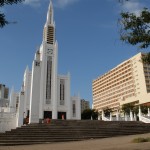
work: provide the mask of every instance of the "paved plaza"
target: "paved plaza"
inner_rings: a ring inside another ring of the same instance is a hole
[[[109,138],[102,139],[98,139],[94,140],[94,139],[83,141],[74,142],[58,143],[43,144],[35,145],[16,146],[2,146],[1,145],[0,150],[150,150],[150,142],[140,143],[134,143],[130,142],[135,138],[142,137],[150,137],[150,133],[147,134],[137,135],[126,136]]]

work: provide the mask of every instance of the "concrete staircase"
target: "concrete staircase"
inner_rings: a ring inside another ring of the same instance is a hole
[[[51,120],[51,124],[30,124],[26,126],[22,126],[21,128],[14,129],[5,133],[1,133],[0,136],[0,146],[17,145],[38,144],[44,143],[59,142],[77,141],[82,140],[90,139],[103,138],[127,135],[137,134],[150,133],[150,124],[146,124],[139,122],[126,122],[122,121],[118,122],[112,121],[106,122],[108,121],[88,120]]]

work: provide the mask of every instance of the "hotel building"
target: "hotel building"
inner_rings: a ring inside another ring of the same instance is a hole
[[[99,110],[97,111],[101,111],[107,107],[113,109],[114,111],[120,109],[120,108],[123,104],[132,103],[136,104],[137,105],[146,104],[150,103],[150,65],[143,64],[141,60],[141,59],[144,54],[140,53],[138,53],[138,54],[127,60],[123,62],[114,68],[103,75],[94,80],[93,81],[92,85],[93,95],[93,108]]]

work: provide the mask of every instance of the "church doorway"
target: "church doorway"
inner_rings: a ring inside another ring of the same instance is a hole
[[[66,112],[58,112],[58,117],[56,118],[61,119],[67,120],[66,119]]]
[[[52,111],[44,111],[44,119],[48,118],[52,119]]]
[[[29,123],[29,119],[30,111],[28,110],[27,109],[26,116],[24,115],[23,124],[28,124]],[[25,114],[25,112],[23,113]]]
[[[27,110],[27,116],[29,119],[30,112],[31,111]]]

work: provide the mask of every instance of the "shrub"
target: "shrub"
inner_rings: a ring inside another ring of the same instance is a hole
[[[139,143],[146,142],[150,142],[150,137],[146,138],[144,138],[138,137],[140,138],[136,138],[131,141],[134,143]]]

